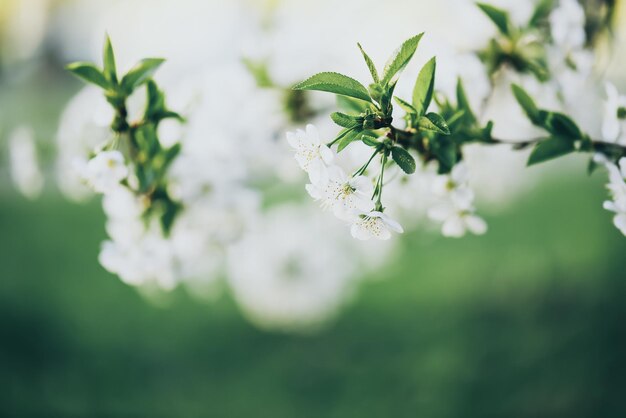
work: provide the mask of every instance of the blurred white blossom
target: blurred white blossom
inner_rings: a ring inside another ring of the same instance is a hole
[[[355,265],[351,257],[346,257],[348,245],[344,242],[342,233],[333,228],[321,214],[301,206],[278,206],[266,213],[256,227],[246,234],[244,238],[229,251],[228,282],[235,299],[250,319],[263,327],[288,330],[296,330],[317,326],[334,314],[350,295],[353,287],[352,277]]]
[[[115,150],[109,151],[102,151],[98,153],[85,164],[78,167],[83,179],[98,193],[106,193],[119,187],[122,180],[126,179],[129,173],[123,154],[119,151]],[[80,160],[76,164],[81,165]]]
[[[381,240],[387,240],[391,238],[391,232],[403,233],[404,231],[401,225],[396,221],[387,215],[379,211],[371,211],[358,216],[351,226],[351,233],[354,238],[361,240],[367,240],[374,238]]]
[[[619,144],[626,145],[626,96],[620,94],[612,83],[606,83],[606,90],[607,98],[605,102],[602,129],[602,136],[605,141]]]
[[[43,189],[44,179],[39,163],[34,137],[34,133],[31,128],[25,126],[21,126],[14,129],[9,135],[9,148],[11,177],[17,189],[25,196],[31,199],[37,198]]]

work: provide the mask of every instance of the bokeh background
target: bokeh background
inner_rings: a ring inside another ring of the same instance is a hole
[[[301,335],[260,330],[245,319],[227,292],[209,304],[178,288],[165,300],[151,301],[107,272],[97,262],[100,243],[105,237],[104,216],[97,198],[77,206],[62,196],[54,182],[55,135],[61,111],[82,85],[65,73],[62,66],[72,59],[97,59],[104,30],[108,30],[128,60],[163,51],[175,63],[178,54],[200,57],[205,46],[226,43],[227,39],[203,39],[204,33],[189,33],[210,19],[223,2],[208,2],[189,30],[180,23],[196,13],[191,1],[176,2],[181,14],[156,17],[167,2],[125,2],[84,1],[2,0],[0,7],[0,235],[0,415],[8,417],[36,416],[321,417],[626,417],[626,334],[623,329],[626,318],[626,239],[611,225],[610,216],[600,208],[606,196],[604,173],[586,176],[584,158],[573,157],[538,168],[542,178],[506,206],[480,208],[491,228],[486,236],[452,240],[419,230],[400,237],[385,267],[369,272],[350,303],[323,329]],[[47,182],[40,198],[30,201],[17,192],[10,181],[6,143],[9,131],[25,123],[33,129]],[[249,1],[241,8],[248,14],[237,29],[243,31],[250,16],[262,23],[275,4]],[[310,17],[322,33],[333,2],[320,2],[321,12],[308,16],[313,3],[299,2],[303,21]],[[172,42],[163,49],[141,27],[160,28]],[[610,76],[623,88],[626,77],[619,60],[611,65]],[[179,74],[204,58],[184,58],[173,65]],[[389,35],[380,51],[392,48],[402,36]],[[341,43],[352,47],[359,36],[347,33]],[[136,37],[121,28],[137,24]],[[394,1],[398,15],[407,2]],[[410,26],[397,31],[402,34],[420,30]],[[319,66],[334,64],[331,56]],[[257,48],[243,44],[244,51]]]

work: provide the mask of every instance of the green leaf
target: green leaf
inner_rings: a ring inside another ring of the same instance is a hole
[[[536,5],[531,18],[528,26],[531,28],[535,28],[547,19],[552,10],[554,6],[555,0],[540,0]]]
[[[340,152],[353,142],[360,139],[360,131],[355,129],[348,130],[345,134],[339,141],[337,149],[337,152]]]
[[[382,86],[378,83],[373,83],[369,85],[369,87],[368,91],[371,98],[375,101],[379,103],[381,102],[382,97],[384,94],[384,90]]]
[[[67,65],[66,69],[89,83],[94,84],[104,89],[108,89],[111,87],[109,82],[99,68],[94,65],[90,63],[82,62],[78,62]]]
[[[245,66],[252,76],[253,76],[258,87],[263,88],[269,88],[275,85],[269,73],[269,70],[266,62],[262,61],[256,61],[247,58],[243,58],[242,60]]]
[[[359,122],[359,118],[342,113],[338,112],[333,112],[330,116],[333,121],[338,125],[345,128],[354,128],[362,125],[362,120]]]
[[[403,148],[396,146],[394,146],[391,151],[392,158],[401,169],[407,174],[413,174],[416,169],[416,163],[413,157],[408,151]]]
[[[433,148],[433,152],[437,158],[437,160],[439,163],[438,174],[444,174],[449,173],[457,162],[458,161],[457,154],[457,149],[455,145],[449,138],[445,137],[439,137],[439,139],[432,144]]]
[[[593,157],[589,159],[589,160],[587,168],[587,174],[591,176],[600,165],[595,161]]]
[[[561,137],[551,137],[538,143],[534,148],[528,160],[527,165],[529,166],[562,156],[575,151],[575,147],[570,139]]]
[[[558,112],[548,112],[545,121],[545,127],[552,133],[557,136],[561,136],[569,138],[573,140],[582,138],[582,133],[576,123],[568,116]]]
[[[371,74],[374,82],[379,84],[380,79],[376,68],[375,65],[371,59],[367,54],[362,47],[360,43],[357,43],[358,46],[361,52]]]
[[[516,84],[512,84],[511,88],[516,99],[522,108],[533,124],[543,126],[544,121],[545,119],[540,111],[537,107],[534,101],[523,88]]]
[[[477,120],[472,110],[463,85],[462,79],[459,77],[457,81],[456,91],[457,101],[457,105],[460,110],[464,111],[463,118],[471,124],[475,123]]]
[[[347,76],[333,72],[325,72],[317,74],[298,84],[293,88],[296,90],[312,90],[329,92],[371,102],[371,99],[367,90],[361,83]]]
[[[391,101],[396,87],[397,80],[393,80],[389,85],[387,85],[379,101],[381,110],[385,113],[390,113],[392,109]]]
[[[104,74],[107,79],[111,84],[116,85],[117,83],[117,73],[114,53],[112,45],[109,37],[107,34],[105,41],[103,53]]]
[[[399,104],[400,107],[408,113],[411,114],[416,114],[418,113],[416,109],[411,104],[400,98],[396,96],[394,96],[395,101]]]
[[[349,113],[354,113],[359,114],[364,113],[368,109],[370,105],[361,100],[353,99],[353,98],[341,95],[336,96],[337,105],[339,109]]]
[[[380,142],[378,141],[379,135],[377,135],[373,132],[369,131],[363,131],[361,135],[361,139],[364,144],[368,146],[372,147],[380,145]]]
[[[166,60],[158,58],[149,58],[142,60],[133,67],[122,79],[121,84],[123,89],[129,94],[137,87],[141,85],[151,78],[160,65]]]
[[[382,83],[386,85],[390,83],[398,73],[400,73],[406,66],[413,56],[422,37],[423,33],[406,40],[392,55],[387,62],[384,69]]]
[[[162,168],[162,170],[164,173],[167,169],[178,155],[179,155],[182,148],[181,144],[177,143],[171,147],[166,150],[164,154],[164,160]]]
[[[450,135],[450,130],[446,122],[441,115],[432,112],[427,114],[419,119],[418,126],[421,130],[425,130],[445,135]]]
[[[145,113],[148,119],[149,119],[162,112],[165,110],[165,98],[163,92],[159,90],[157,84],[152,80],[147,81],[147,105]]]
[[[459,110],[457,111],[447,118],[447,123],[449,127],[454,125],[457,121],[461,120],[465,115],[466,117],[466,112],[463,110]]]
[[[413,105],[417,111],[418,116],[423,116],[426,112],[431,102],[434,90],[436,63],[436,58],[434,57],[427,62],[421,70],[416,81],[413,92]]]
[[[508,14],[506,11],[484,3],[477,3],[477,5],[497,27],[502,34],[506,35],[510,35],[510,23]]]

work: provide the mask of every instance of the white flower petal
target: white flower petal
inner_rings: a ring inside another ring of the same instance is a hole
[[[465,218],[465,222],[468,229],[474,234],[478,235],[482,235],[486,233],[488,228],[486,222],[481,218],[475,215],[467,215]]]
[[[442,234],[446,237],[460,238],[465,234],[466,230],[465,224],[462,219],[458,215],[453,217],[449,218],[443,223],[442,230]]]

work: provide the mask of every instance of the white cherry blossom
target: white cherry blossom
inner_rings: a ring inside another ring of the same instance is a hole
[[[296,132],[287,132],[287,139],[292,148],[296,150],[295,158],[302,169],[309,174],[310,181],[315,184],[326,181],[328,175],[326,166],[333,162],[334,155],[332,150],[325,144],[321,142],[317,128],[313,124],[308,124],[305,130],[298,129]]]
[[[487,230],[487,226],[484,220],[476,215],[473,203],[474,199],[474,195],[473,191],[469,186],[469,172],[465,163],[461,162],[454,167],[449,175],[445,175],[439,176],[433,184],[433,192],[441,199],[428,210],[428,217],[433,221],[442,223],[442,234],[447,237],[463,237],[468,230],[477,235],[484,234]]]
[[[358,216],[358,217],[351,227],[351,233],[354,238],[361,240],[368,240],[372,238],[383,240],[387,240],[391,238],[391,232],[403,233],[404,231],[401,225],[396,221],[380,211],[372,211]]]
[[[626,236],[626,157],[622,157],[616,165],[606,160],[605,165],[609,173],[609,184],[608,182],[607,187],[613,200],[605,201],[603,205],[604,209],[608,210],[615,213],[613,220],[615,226]]]
[[[84,165],[80,169],[84,179],[88,184],[92,186],[95,191],[101,193],[107,193],[117,188],[122,180],[128,176],[129,172],[122,152],[115,150],[109,151],[102,151],[97,154]]]
[[[367,212],[373,209],[374,203],[371,199],[373,191],[373,186],[371,180],[364,176],[348,177],[344,171],[339,166],[332,166],[328,168],[328,177],[327,181],[321,184],[310,184],[306,185],[306,189],[312,198],[320,201],[323,208],[332,210],[337,217],[344,220],[351,220],[354,216],[355,211],[362,212]]]
[[[447,237],[453,237],[458,238],[464,236],[468,230],[477,235],[483,235],[487,230],[487,225],[485,221],[470,210],[462,210],[452,204],[443,204],[431,208],[428,213],[429,217],[435,221],[442,222],[442,234]]]

